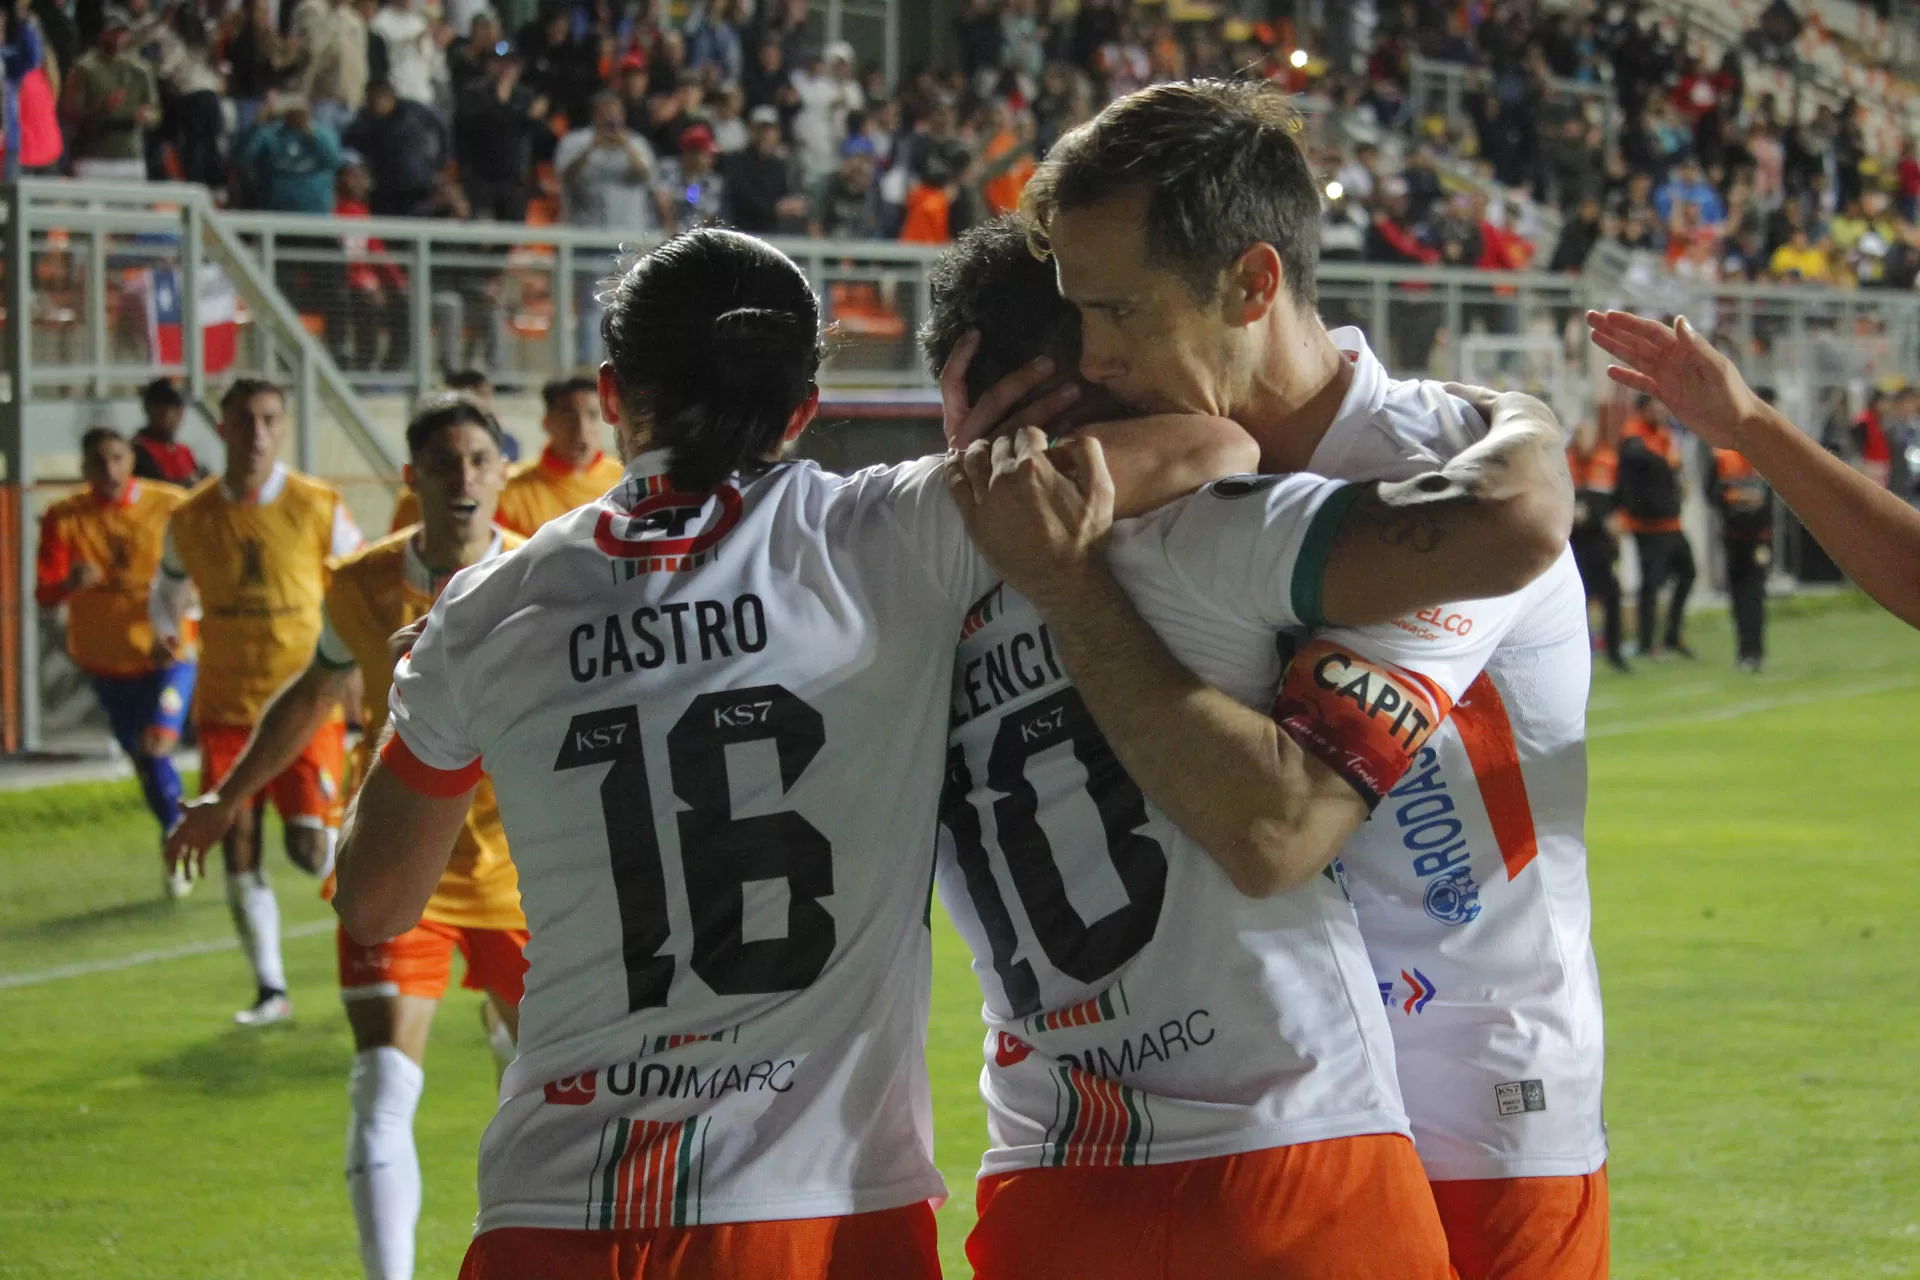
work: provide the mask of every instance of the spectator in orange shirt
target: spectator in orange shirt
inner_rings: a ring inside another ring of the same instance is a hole
[[[1682,529],[1681,514],[1685,488],[1683,456],[1665,405],[1650,395],[1641,395],[1621,434],[1617,491],[1626,529],[1634,535],[1640,573],[1638,620],[1640,652],[1655,662],[1674,653],[1690,659],[1695,655],[1683,642],[1684,612],[1696,573],[1694,555]],[[1668,607],[1663,649],[1655,646],[1659,594],[1670,580],[1674,586]]]

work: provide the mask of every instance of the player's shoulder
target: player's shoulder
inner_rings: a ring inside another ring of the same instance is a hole
[[[177,485],[163,481],[142,479],[138,481],[137,501],[146,507],[166,513],[176,510],[187,498],[188,490]]]
[[[340,491],[329,483],[316,477],[290,470],[286,474],[286,487],[283,494],[304,502],[329,507],[342,501]]]
[[[83,516],[93,504],[91,493],[84,489],[58,500],[48,506],[42,516],[43,521],[54,523],[64,522]]]
[[[336,561],[333,566],[334,581],[358,581],[391,569],[395,564],[403,561],[407,543],[414,531],[415,526],[408,526],[367,544]]]
[[[203,511],[223,504],[225,500],[219,476],[209,475],[188,489],[176,510],[176,514]]]

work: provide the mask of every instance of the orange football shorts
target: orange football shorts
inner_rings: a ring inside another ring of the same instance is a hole
[[[285,822],[338,828],[344,815],[346,799],[345,764],[345,724],[336,718],[321,727],[293,763],[269,783],[265,791]],[[253,731],[249,726],[203,724],[197,727],[202,755],[200,794],[214,790],[231,771]]]
[[[978,1186],[979,1220],[965,1247],[979,1280],[1158,1280],[1181,1275],[1231,1276],[1239,1280],[1448,1280],[1446,1241],[1411,1140],[1393,1133],[1341,1138],[1166,1165],[1038,1168],[985,1178]]]
[[[443,998],[451,979],[452,956],[457,949],[464,958],[466,970],[462,985],[467,989],[492,992],[515,1006],[521,998],[527,965],[523,952],[529,936],[526,930],[468,928],[424,920],[409,931],[369,947],[355,942],[342,927],[337,930],[338,971],[342,998],[346,1001],[404,995],[437,1000]]]
[[[611,1231],[516,1228],[493,1229],[473,1239],[463,1262],[459,1280],[867,1280],[941,1280],[933,1209],[925,1201],[894,1209],[837,1217]]]
[[[1590,1175],[1434,1182],[1432,1188],[1454,1264],[1462,1280],[1606,1280],[1609,1264],[1609,1197],[1605,1166]]]

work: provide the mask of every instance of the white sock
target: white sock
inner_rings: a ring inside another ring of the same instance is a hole
[[[359,1236],[361,1256],[368,1280],[412,1280],[416,1229],[422,1198],[421,1176],[413,1133],[413,1119],[424,1084],[424,1071],[396,1047],[384,1046],[355,1054],[349,1076],[350,1113],[346,1151],[346,1178]]]
[[[258,870],[252,872],[228,873],[226,885],[228,906],[240,940],[256,976],[257,985],[264,990],[284,992],[287,988],[280,946],[279,912],[276,898],[264,875]]]

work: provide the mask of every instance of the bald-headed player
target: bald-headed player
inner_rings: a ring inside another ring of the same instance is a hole
[[[491,783],[482,777],[450,860],[418,926],[386,942],[363,947],[339,931],[339,980],[356,1049],[351,1075],[347,1176],[366,1272],[374,1280],[404,1280],[412,1275],[415,1228],[421,1200],[420,1172],[411,1125],[423,1085],[423,1064],[431,1019],[449,984],[454,951],[464,956],[466,988],[486,992],[494,1050],[503,1067],[511,1059],[525,964],[525,921]],[[504,479],[499,423],[482,406],[460,395],[428,397],[409,422],[407,482],[419,499],[424,522],[391,535],[337,564],[326,597],[324,623],[312,661],[269,704],[253,737],[219,789],[196,800],[168,843],[173,858],[200,856],[230,829],[249,796],[269,784],[327,719],[355,670],[366,678],[369,721],[355,758],[355,777],[365,777],[368,749],[386,723],[393,664],[387,638],[425,614],[452,573],[517,547],[521,540],[490,523]]]

